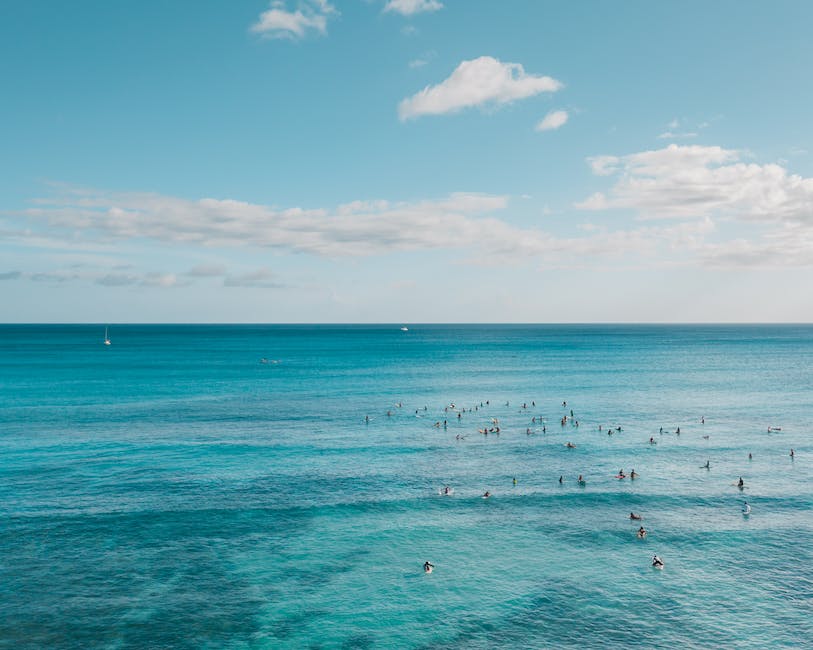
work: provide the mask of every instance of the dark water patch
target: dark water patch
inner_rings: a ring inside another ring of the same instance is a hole
[[[2,532],[1,542],[16,560],[13,565],[5,564],[2,577],[10,590],[0,617],[0,638],[15,644],[44,647],[101,647],[108,646],[193,648],[205,643],[224,644],[249,637],[258,630],[256,619],[264,603],[249,583],[228,569],[228,557],[243,545],[256,543],[270,521],[238,515],[211,512],[203,513],[146,513],[124,516],[49,518],[33,523],[16,521]]]

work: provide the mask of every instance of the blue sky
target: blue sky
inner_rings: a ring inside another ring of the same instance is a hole
[[[0,291],[3,322],[678,322],[813,321],[813,86],[811,79],[813,4],[805,2],[542,2],[535,0],[360,0],[61,2],[3,0],[0,18]]]

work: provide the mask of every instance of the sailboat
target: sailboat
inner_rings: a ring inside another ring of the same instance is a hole
[[[106,326],[105,330],[104,345],[108,346],[111,345],[111,342],[108,335],[108,329]]]

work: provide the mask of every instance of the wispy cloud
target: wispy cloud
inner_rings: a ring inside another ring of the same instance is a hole
[[[117,287],[128,286],[136,284],[139,282],[139,277],[135,275],[122,273],[107,273],[95,279],[95,283],[107,287]]]
[[[556,110],[550,112],[536,125],[535,130],[540,131],[556,130],[562,126],[568,121],[569,116],[566,110]]]
[[[206,278],[211,277],[218,277],[225,276],[227,271],[225,266],[218,264],[201,264],[203,265],[198,265],[186,272],[187,276],[194,277]]]
[[[401,101],[398,108],[399,118],[403,121],[425,115],[437,115],[456,112],[469,107],[505,104],[545,92],[554,92],[562,88],[562,83],[552,77],[527,74],[521,64],[501,62],[493,57],[485,56],[473,60],[463,61],[447,79],[433,86],[428,86],[416,94]]]
[[[698,133],[695,131],[679,131],[684,121],[676,118],[667,123],[667,130],[661,133],[656,137],[659,139],[669,139],[673,140],[680,139],[689,139],[697,137]],[[706,127],[709,123],[705,122],[700,125],[697,128],[701,129]]]
[[[267,38],[281,38],[298,39],[303,37],[310,30],[323,34],[327,32],[327,21],[330,16],[337,13],[336,9],[326,0],[299,0],[296,10],[288,10],[285,3],[281,0],[276,0],[271,3],[271,8],[260,14],[257,22],[250,27],[251,31]]]
[[[688,139],[697,137],[698,133],[694,132],[674,133],[676,132],[667,131],[657,135],[658,139]]]
[[[60,270],[62,271],[46,272],[38,272],[27,274],[27,278],[36,282],[61,283],[68,282],[73,280],[80,279],[80,275],[72,270]]]
[[[436,52],[432,51],[428,51],[419,57],[410,61],[408,65],[411,69],[422,67],[426,65],[436,56]]]
[[[0,281],[7,280],[15,280],[20,278],[22,274],[20,271],[10,271],[6,272],[0,272]]]
[[[285,284],[279,281],[274,273],[268,269],[258,269],[258,270],[239,275],[231,275],[225,278],[223,284],[226,287],[263,288],[274,288],[272,289],[286,288]]]
[[[418,13],[429,12],[433,12],[442,9],[444,5],[437,0],[389,0],[384,8],[384,12],[395,12],[406,16],[410,16]]]

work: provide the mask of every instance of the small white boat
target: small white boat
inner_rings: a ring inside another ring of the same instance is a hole
[[[409,327],[404,326],[399,329],[404,332],[410,331],[408,329],[408,328]]]
[[[105,330],[104,345],[109,346],[111,345],[111,342],[108,335],[108,329],[106,326]]]

